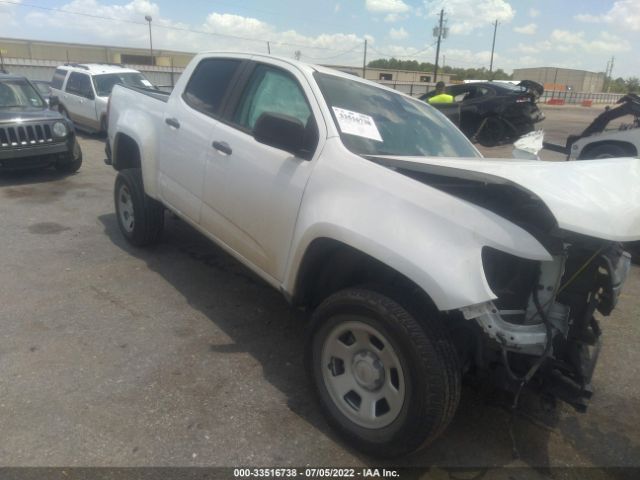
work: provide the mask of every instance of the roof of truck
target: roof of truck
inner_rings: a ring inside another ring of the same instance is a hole
[[[57,67],[60,69],[76,71],[92,74],[106,74],[111,73],[134,72],[139,72],[136,70],[119,64],[97,63],[68,63]]]

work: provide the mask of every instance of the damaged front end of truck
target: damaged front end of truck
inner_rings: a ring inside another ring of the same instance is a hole
[[[461,309],[466,321],[474,321],[482,332],[472,350],[473,368],[492,373],[500,385],[517,393],[525,384],[530,384],[543,393],[566,402],[583,413],[592,394],[591,382],[601,345],[602,331],[595,312],[607,317],[616,306],[622,286],[630,269],[630,257],[620,244],[576,237],[563,239],[552,252],[553,262],[539,262],[523,259],[489,248],[483,250],[483,260],[487,280],[497,299],[487,303]]]
[[[585,411],[592,394],[591,382],[601,346],[602,324],[615,308],[631,266],[631,256],[625,249],[625,243],[640,238],[640,196],[636,187],[640,172],[640,161],[636,159],[618,159],[579,166],[575,163],[561,166],[539,161],[418,159],[378,157],[374,161],[423,183],[497,214],[522,228],[536,239],[550,255],[551,261],[529,260],[486,246],[482,248],[482,262],[486,283],[495,296],[492,300],[447,312],[456,334],[460,356],[468,373],[489,376],[503,388],[513,392],[517,398],[525,385],[552,399],[563,400],[581,412]]]

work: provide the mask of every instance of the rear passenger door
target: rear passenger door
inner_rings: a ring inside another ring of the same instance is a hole
[[[213,133],[213,155],[207,163],[206,184],[203,200],[203,223],[208,230],[220,232],[221,239],[236,252],[275,280],[282,280],[297,216],[305,186],[313,165],[313,157],[317,155],[319,138],[326,135],[326,127],[321,123],[322,135],[316,122],[321,116],[307,80],[301,73],[289,65],[274,60],[272,64],[252,64],[253,69],[238,99],[226,113],[225,120]],[[252,135],[256,120],[265,112],[283,114],[294,117],[308,127],[306,136],[309,140],[306,150],[314,153],[306,159],[256,141]]]
[[[71,72],[67,81],[64,98],[64,105],[73,121],[94,129],[99,127],[96,116],[95,103],[95,96],[90,76],[86,74],[78,72]]]
[[[195,223],[200,223],[200,216],[206,166],[214,154],[212,143],[213,136],[220,124],[219,118],[227,97],[227,91],[233,87],[243,65],[243,59],[215,58],[204,58],[195,68],[182,95],[172,95],[166,107],[163,122],[160,126],[159,175],[160,189],[163,200],[173,208],[186,216]]]

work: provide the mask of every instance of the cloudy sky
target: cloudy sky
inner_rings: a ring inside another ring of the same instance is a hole
[[[441,47],[447,64],[464,67],[488,67],[494,20],[499,20],[495,66],[507,70],[527,66],[556,66],[604,71],[609,58],[615,56],[614,76],[640,76],[637,53],[631,50],[640,46],[640,0],[209,0],[70,0],[0,0],[0,36],[112,45],[148,47],[148,35],[144,15],[152,15],[154,47],[187,51],[220,50],[265,51],[269,40],[272,53],[290,56],[298,49],[306,61],[330,64],[362,64],[364,38],[369,44],[368,59],[392,56],[434,62],[435,48],[432,33],[440,8],[445,9],[450,34]]]

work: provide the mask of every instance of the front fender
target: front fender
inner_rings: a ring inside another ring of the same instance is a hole
[[[331,151],[333,147],[327,147],[323,155],[332,155],[333,159],[319,162],[307,187],[294,235],[292,252],[283,285],[285,291],[294,296],[298,271],[307,249],[316,238],[331,238],[350,246],[378,260],[412,280],[428,294],[440,310],[451,310],[496,299],[485,278],[481,254],[483,247],[487,246],[524,258],[541,261],[551,261],[551,256],[533,236],[518,226],[485,209],[455,197],[362,158],[353,156],[340,161],[334,160],[345,156]]]

